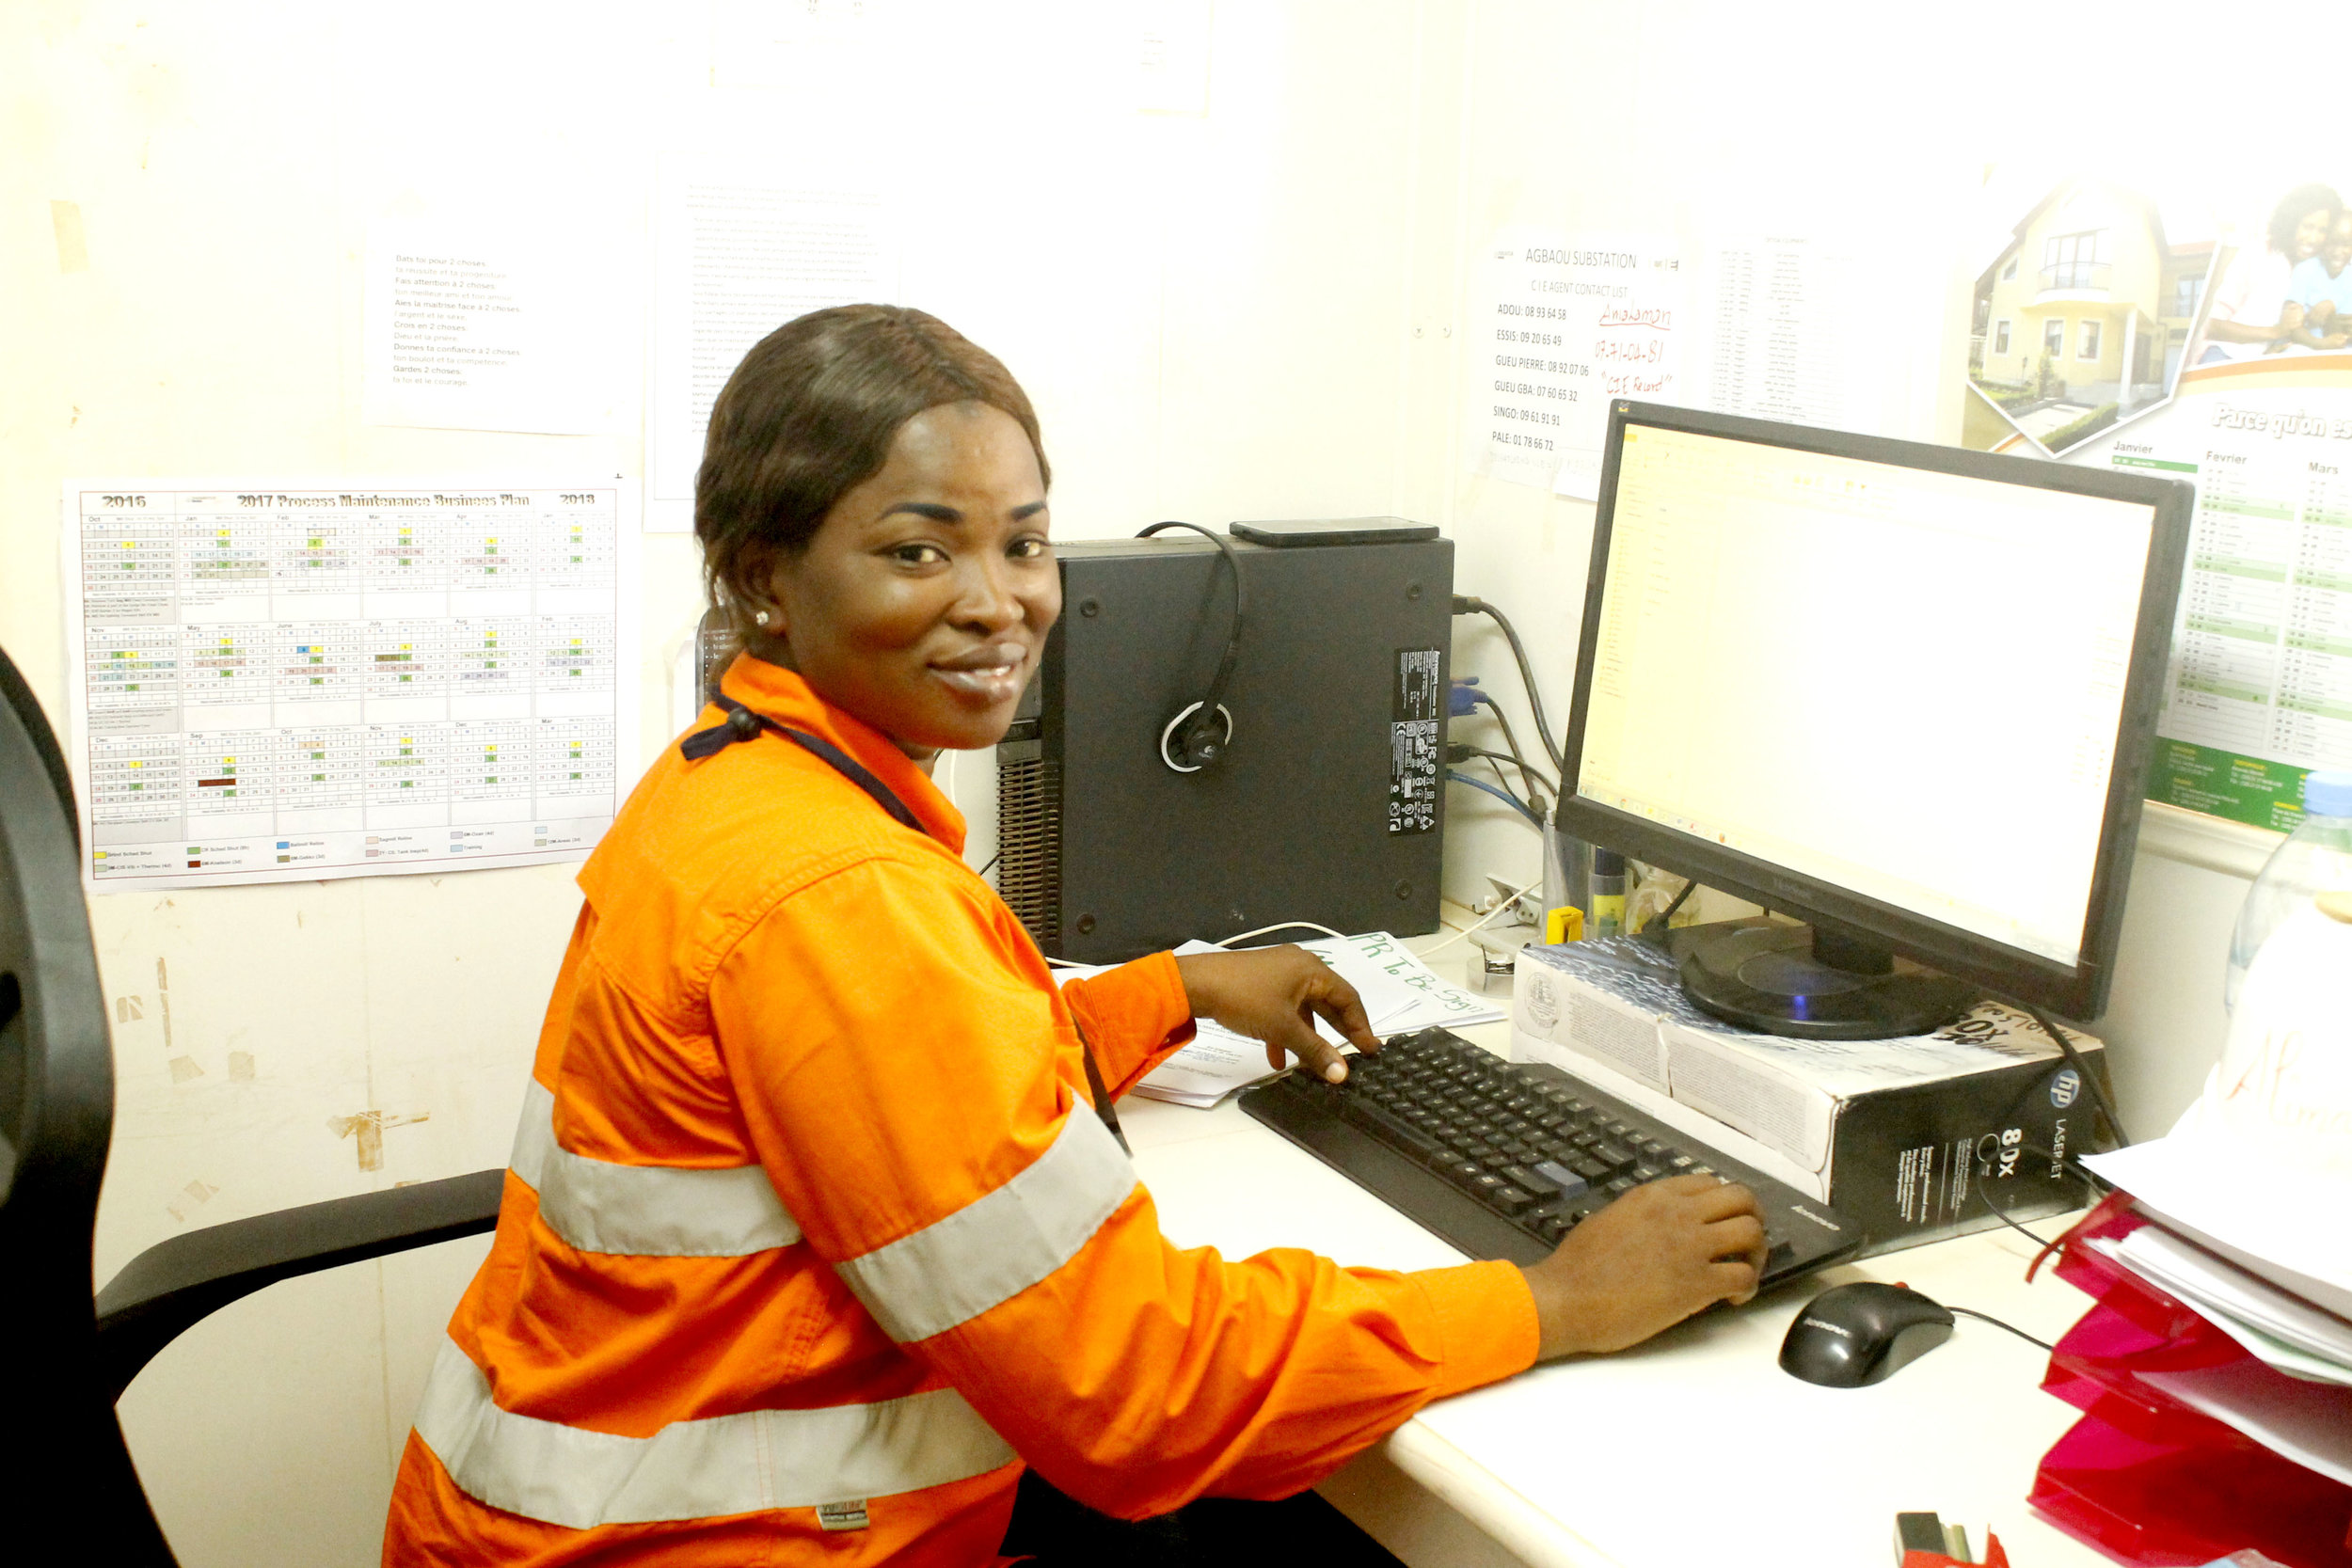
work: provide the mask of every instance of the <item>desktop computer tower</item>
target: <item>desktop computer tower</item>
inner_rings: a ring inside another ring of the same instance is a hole
[[[1001,895],[1048,955],[1082,962],[1119,962],[1195,938],[1215,941],[1280,921],[1310,921],[1343,932],[1422,933],[1438,926],[1443,812],[1443,738],[1452,597],[1452,543],[1439,539],[1263,546],[1234,538],[1232,562],[1203,538],[1191,536],[1058,544],[1065,604],[1036,676],[997,754]],[[1221,705],[1232,724],[1217,756],[1187,772],[1169,728],[1210,690],[1234,620],[1233,565],[1239,565],[1247,606]]]

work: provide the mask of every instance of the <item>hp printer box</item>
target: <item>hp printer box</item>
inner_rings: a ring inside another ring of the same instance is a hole
[[[1622,937],[1524,949],[1516,966],[1513,1056],[1558,1067],[1675,1126],[1692,1139],[1831,1205],[1866,1233],[1865,1253],[1879,1253],[2000,1225],[1999,1211],[2019,1220],[2072,1210],[2090,1200],[2086,1183],[2065,1171],[2063,1158],[2090,1151],[2092,1101],[2079,1076],[2029,1016],[1988,1000],[1931,1036],[1865,1041],[1803,1040],[1751,1032],[1701,1012],[1683,993],[1673,961],[1646,943]],[[2105,1071],[2102,1042],[2071,1030],[2068,1037],[2093,1070]]]

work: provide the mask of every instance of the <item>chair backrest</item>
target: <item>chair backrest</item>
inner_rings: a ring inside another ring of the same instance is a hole
[[[92,1281],[94,1218],[110,1137],[113,1100],[111,1044],[80,876],[79,834],[62,752],[32,693],[4,652],[0,652],[0,1341],[8,1347],[8,1386],[18,1429],[17,1458],[0,1472],[25,1516],[52,1514],[71,1497],[77,1555],[94,1561],[168,1564],[173,1561],[139,1487],[97,1358]]]

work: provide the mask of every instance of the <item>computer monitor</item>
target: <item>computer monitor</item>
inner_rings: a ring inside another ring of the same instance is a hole
[[[1981,989],[2082,1020],[2098,1015],[2111,977],[2193,496],[2179,481],[1618,401],[1609,423],[1557,822],[1564,832],[1652,863],[1806,924],[1736,923],[1675,934],[1685,990],[1712,1014],[1773,1033],[1847,1038],[1925,1033],[1966,1009]]]

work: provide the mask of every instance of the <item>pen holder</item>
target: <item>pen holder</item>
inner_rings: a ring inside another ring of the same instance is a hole
[[[1593,925],[1593,846],[1562,832],[1554,822],[1546,822],[1543,831],[1543,902],[1547,942],[1579,940]],[[1575,911],[1573,920],[1562,921],[1561,911]],[[1552,935],[1553,927],[1572,927]]]

